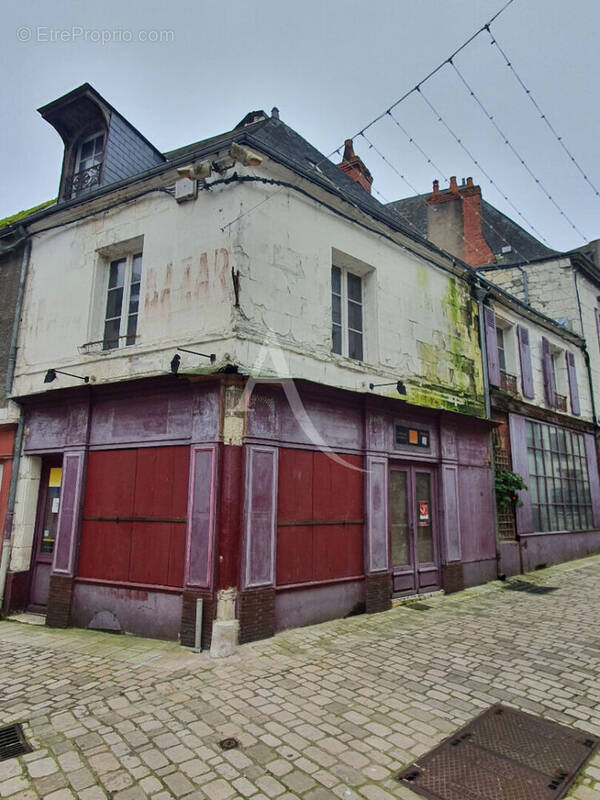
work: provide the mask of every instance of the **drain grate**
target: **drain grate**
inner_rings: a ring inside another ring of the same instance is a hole
[[[397,780],[429,800],[542,800],[556,800],[563,797],[577,774],[598,745],[598,739],[547,720],[496,704],[460,731],[398,775]]]
[[[31,746],[27,743],[20,724],[14,724],[0,729],[0,761],[7,760],[31,751]]]
[[[536,594],[548,594],[557,590],[559,587],[545,586],[520,580],[516,580],[508,583],[504,586],[504,590],[526,592]]]
[[[219,745],[222,750],[227,750],[234,749],[239,747],[239,743],[237,739],[233,737],[229,737],[219,741]]]

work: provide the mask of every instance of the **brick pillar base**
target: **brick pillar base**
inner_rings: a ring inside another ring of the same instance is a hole
[[[196,621],[196,599],[203,599],[201,647],[202,650],[209,650],[211,645],[212,629],[215,613],[215,604],[213,596],[208,592],[202,592],[184,591],[182,598],[182,611],[180,627],[180,642],[182,646],[191,647],[195,647]]]
[[[275,632],[275,589],[271,587],[260,589],[247,590],[239,593],[238,597],[239,639],[240,644],[267,638],[273,636]]]
[[[389,572],[368,574],[365,579],[366,601],[366,613],[377,613],[391,609],[391,576]]]
[[[50,578],[48,600],[45,624],[50,627],[61,628],[66,628],[70,626],[71,622],[71,607],[74,581],[72,577],[52,574]]]
[[[464,590],[463,564],[460,562],[455,562],[453,563],[442,565],[442,587],[446,593],[452,593]]]

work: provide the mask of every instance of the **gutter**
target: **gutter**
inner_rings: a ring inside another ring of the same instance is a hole
[[[594,426],[597,426],[597,420],[594,396],[594,389],[589,354],[587,347],[587,342],[584,338],[584,343],[582,347],[588,378],[592,411],[592,415]],[[577,279],[577,267],[573,268],[574,283],[577,301],[578,311],[582,336],[584,333],[583,316]]]
[[[31,239],[26,239],[22,260],[16,301],[15,312],[12,329],[11,336],[7,368],[5,392],[8,398],[12,393],[12,386],[16,364],[16,360],[19,328],[24,298],[24,291],[27,278],[31,252]]]

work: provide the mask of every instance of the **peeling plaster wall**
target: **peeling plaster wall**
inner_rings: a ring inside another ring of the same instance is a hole
[[[410,403],[483,415],[483,393],[476,306],[465,283],[415,255],[295,194],[283,195],[240,221],[231,238],[243,243],[245,259],[239,259],[241,275],[241,306],[235,327],[239,337],[247,341],[237,349],[244,364],[251,372],[262,373],[278,360],[292,376],[368,392],[368,383],[402,379],[406,385]],[[331,260],[363,276],[365,363],[331,354]],[[258,201],[256,189],[245,203],[255,205]],[[395,387],[378,391],[397,397]]]
[[[20,339],[14,393],[18,395],[77,384],[76,380],[62,376],[50,387],[43,385],[43,376],[49,367],[96,376],[98,383],[165,373],[177,346],[186,346],[221,355],[224,349],[215,344],[230,332],[233,301],[231,268],[237,264],[219,227],[234,210],[232,191],[202,192],[198,200],[178,205],[174,199],[163,194],[152,194],[104,213],[34,236]],[[99,346],[90,354],[82,354],[79,349],[85,343],[102,339],[109,263],[124,250],[130,253],[143,239],[143,258],[138,337],[134,345],[102,352]],[[182,354],[182,367],[205,367],[209,363],[191,355]]]
[[[491,304],[496,316],[496,325],[505,329],[505,352],[507,372],[516,376],[519,395],[525,402],[546,408],[542,360],[541,341],[544,336],[555,351],[563,351],[556,365],[557,390],[559,394],[566,396],[568,412],[561,412],[553,408],[553,411],[568,420],[572,415],[567,372],[564,351],[570,351],[574,354],[581,413],[577,418],[592,421],[592,407],[586,366],[582,349],[559,335],[519,315],[500,303],[495,302]],[[528,329],[535,397],[531,399],[522,397],[521,369],[516,330],[517,325],[522,325]]]

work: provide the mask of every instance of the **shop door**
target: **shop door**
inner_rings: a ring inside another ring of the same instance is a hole
[[[48,462],[43,465],[41,478],[36,525],[32,555],[31,578],[28,610],[35,612],[45,612],[47,601],[49,585],[57,528],[62,477],[62,468],[59,462]]]
[[[437,537],[434,497],[434,473],[431,468],[415,466],[399,466],[390,468],[390,502],[389,506],[390,534],[390,552],[392,568],[392,591],[394,596],[415,594],[440,589],[439,551]]]

